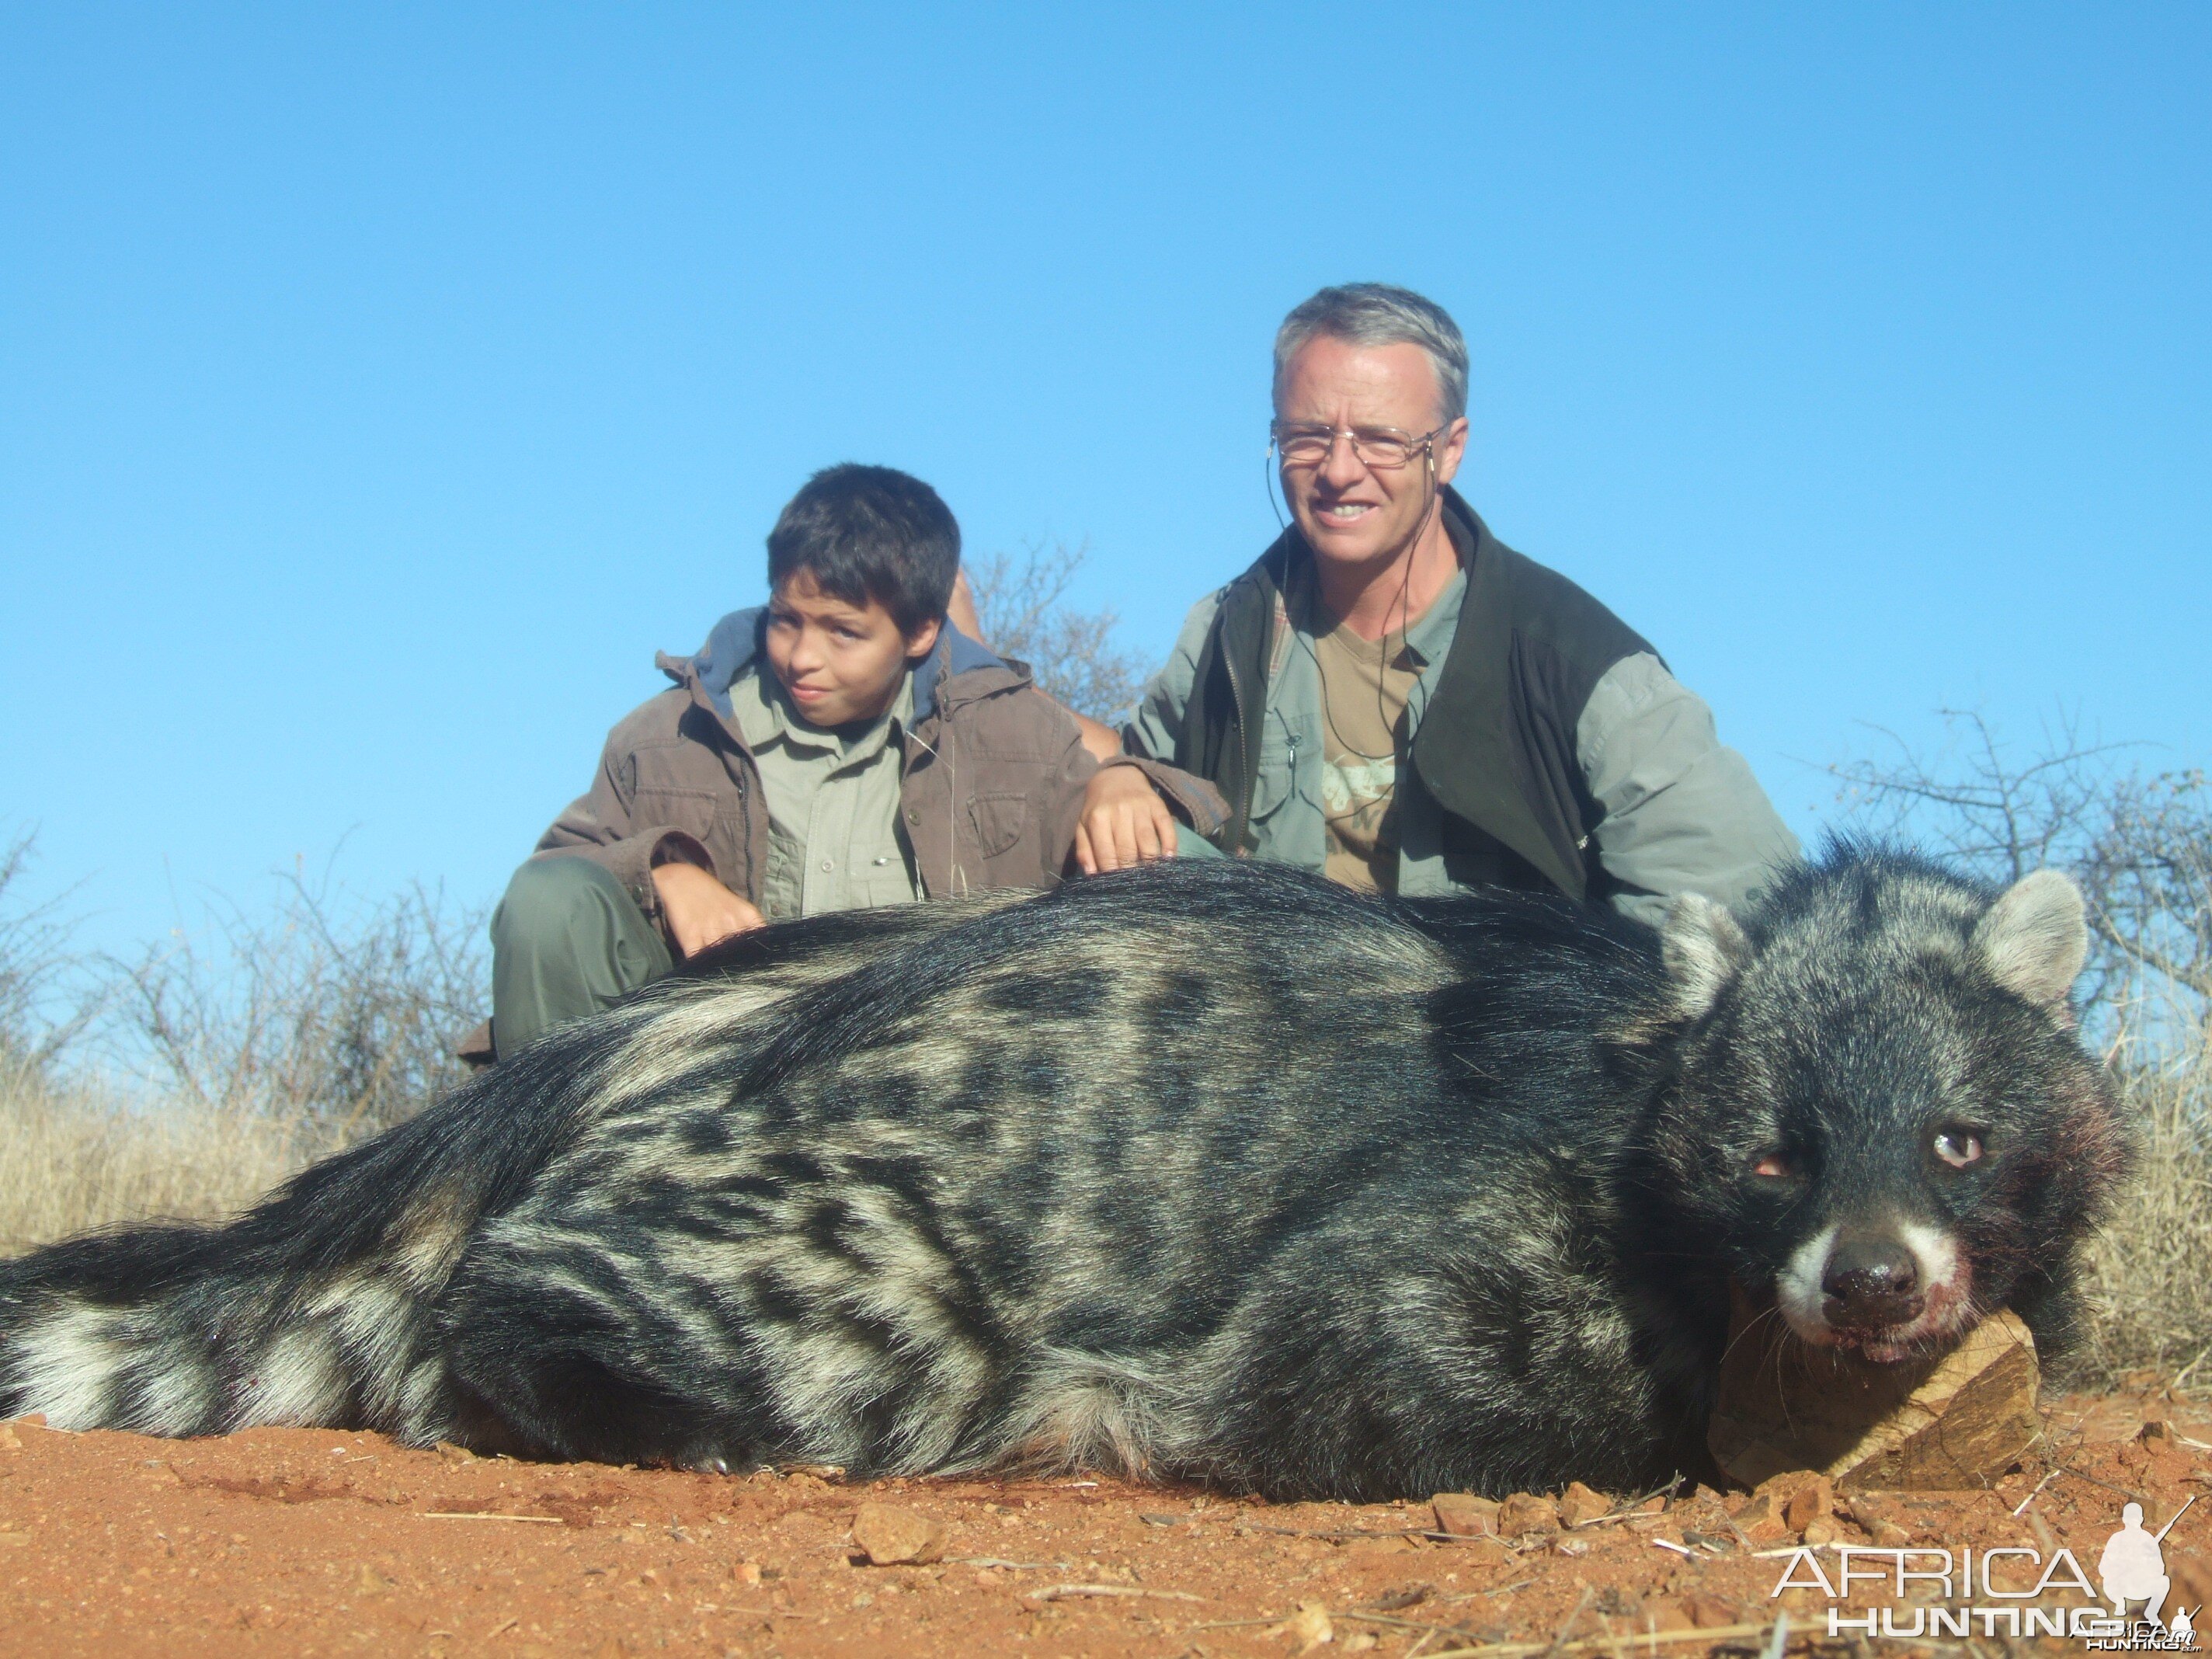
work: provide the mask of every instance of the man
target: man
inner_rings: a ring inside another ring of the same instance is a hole
[[[1459,329],[1440,307],[1401,288],[1358,284],[1325,289],[1291,313],[1276,337],[1273,448],[1294,523],[1243,575],[1194,607],[1172,654],[1122,736],[1129,754],[1172,763],[1217,784],[1230,805],[1223,849],[1300,865],[1356,887],[1428,896],[1481,884],[1553,890],[1652,922],[1685,890],[1736,904],[1799,850],[1740,755],[1719,744],[1707,705],[1674,679],[1652,647],[1574,584],[1500,544],[1451,486],[1466,452],[1467,353]],[[1102,772],[1085,810],[1091,837],[1134,860],[1173,850],[1176,823],[1140,772]]]

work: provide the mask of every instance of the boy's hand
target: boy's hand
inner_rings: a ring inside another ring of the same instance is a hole
[[[726,938],[765,926],[765,919],[751,903],[731,890],[704,869],[686,862],[671,862],[656,866],[650,872],[678,956],[687,958]]]
[[[1080,867],[1088,875],[1134,866],[1140,863],[1175,856],[1176,840],[1176,820],[1143,772],[1133,765],[1103,769],[1094,775],[1087,787],[1075,835],[1075,854]]]

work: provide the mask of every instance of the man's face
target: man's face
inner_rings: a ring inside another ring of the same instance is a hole
[[[1281,488],[1299,527],[1317,557],[1346,568],[1385,569],[1413,541],[1437,491],[1455,476],[1464,450],[1468,422],[1462,417],[1435,440],[1433,473],[1419,454],[1396,471],[1374,470],[1358,460],[1350,442],[1339,440],[1319,465],[1281,467]],[[1427,354],[1412,343],[1361,347],[1323,334],[1310,340],[1289,361],[1274,392],[1277,422],[1337,428],[1389,428],[1417,438],[1439,425],[1438,386]]]
[[[771,667],[803,718],[813,726],[836,726],[877,719],[888,709],[910,661],[933,649],[940,625],[927,622],[910,636],[903,634],[889,611],[872,598],[858,606],[823,592],[810,570],[801,568],[777,586],[770,599],[764,644]]]

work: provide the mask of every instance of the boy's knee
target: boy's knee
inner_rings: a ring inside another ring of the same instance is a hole
[[[617,878],[598,863],[580,856],[533,859],[517,869],[493,915],[490,930],[495,951],[533,954],[544,949],[568,947],[580,929],[605,928],[610,916],[636,907]]]

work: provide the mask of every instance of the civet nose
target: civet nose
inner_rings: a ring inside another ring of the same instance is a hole
[[[1824,1314],[1832,1325],[1856,1328],[1884,1328],[1908,1322],[1918,1316],[1923,1305],[1916,1261],[1910,1249],[1896,1237],[1875,1235],[1840,1238],[1831,1253],[1822,1279]]]

